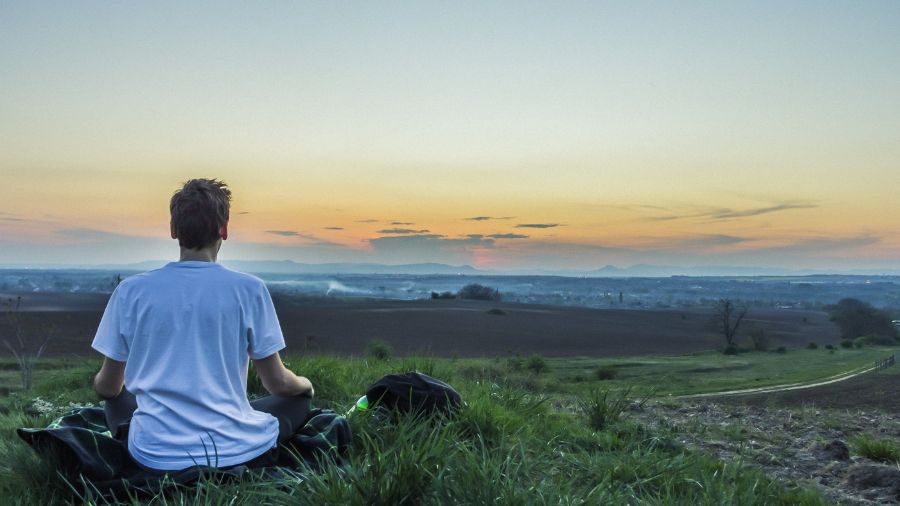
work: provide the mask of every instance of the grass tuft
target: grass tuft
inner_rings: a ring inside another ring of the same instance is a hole
[[[896,444],[889,440],[877,439],[871,435],[863,433],[853,437],[850,441],[853,448],[857,454],[875,461],[900,464],[900,448]]]

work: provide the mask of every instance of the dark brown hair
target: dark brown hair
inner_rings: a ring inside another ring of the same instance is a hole
[[[171,198],[170,205],[171,222],[176,232],[181,247],[192,249],[200,249],[209,245],[219,239],[219,228],[228,222],[229,216],[231,193],[225,182],[214,179],[192,179],[184,183],[183,187],[175,192]]]

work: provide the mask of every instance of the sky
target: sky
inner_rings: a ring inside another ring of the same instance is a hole
[[[224,179],[233,191],[230,233],[219,258],[308,262],[446,263],[492,270],[590,270],[608,265],[739,266],[830,271],[900,269],[900,2],[639,2],[162,2],[143,3],[4,1],[0,1],[0,265],[95,264],[178,258],[177,243],[168,238],[168,199],[184,180],[201,176]]]

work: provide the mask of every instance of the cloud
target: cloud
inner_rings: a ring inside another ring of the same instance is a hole
[[[250,212],[249,211],[242,211],[235,214],[242,215],[250,214]]]
[[[384,234],[424,234],[430,232],[430,230],[424,229],[419,230],[409,229],[404,229],[397,228],[393,229],[386,229],[377,231],[377,233]]]
[[[380,220],[374,219],[364,219],[362,220],[356,220],[357,223],[375,223],[379,221]]]
[[[333,226],[329,226],[327,227],[323,227],[327,230],[344,230],[344,228],[342,227]]]
[[[674,242],[671,247],[682,249],[711,248],[709,247],[727,246],[747,242],[749,239],[741,237],[722,234],[712,234],[710,235],[705,235],[681,238]]]
[[[551,223],[527,223],[525,224],[517,224],[514,228],[535,228],[540,229],[553,228],[559,226],[565,226],[561,224]]]
[[[415,225],[415,223],[411,222],[392,221],[390,224],[392,225],[399,226],[406,226]]]
[[[287,237],[300,237],[300,233],[296,231],[288,230],[267,230],[266,233],[276,235]]]
[[[767,206],[739,210],[730,208],[718,208],[680,214],[671,214],[646,217],[646,221],[666,221],[697,218],[702,219],[707,219],[716,221],[721,220],[729,220],[741,218],[757,216],[795,209],[808,209],[820,207],[818,204],[805,202],[791,202],[787,203],[778,203]]]
[[[305,240],[315,245],[324,246],[342,246],[342,245],[325,240],[311,234],[307,234],[292,230],[268,230],[264,233],[285,237],[296,238]]]
[[[487,237],[497,239],[522,239],[529,238],[529,236],[520,234],[508,233],[503,234],[492,234],[485,236]]]
[[[498,220],[507,220],[515,217],[510,216],[502,217],[480,216],[474,216],[476,217],[464,218],[464,220],[471,221],[477,221]]]
[[[794,209],[807,209],[819,207],[817,204],[801,203],[785,204],[780,204],[764,207],[742,210],[730,210],[732,209],[723,210],[710,216],[712,219],[721,220],[755,216],[777,212]]]

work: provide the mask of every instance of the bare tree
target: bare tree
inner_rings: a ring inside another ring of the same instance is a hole
[[[722,333],[726,341],[726,347],[732,347],[735,345],[734,341],[739,326],[747,313],[747,307],[738,307],[729,298],[723,298],[716,303],[714,319],[717,327]]]
[[[15,344],[11,343],[9,339],[4,338],[3,342],[13,355],[19,367],[23,390],[30,390],[33,384],[33,374],[37,361],[44,350],[49,339],[49,333],[35,350],[28,346],[24,337],[24,324],[20,310],[23,297],[19,296],[15,299],[10,298],[2,304],[6,306],[6,317],[15,339]]]

